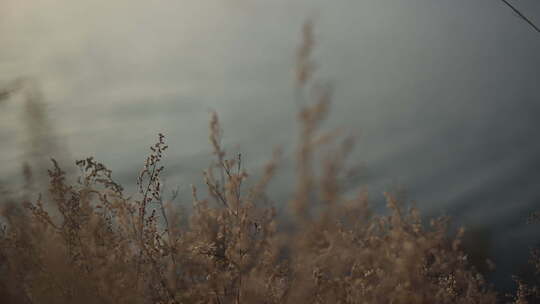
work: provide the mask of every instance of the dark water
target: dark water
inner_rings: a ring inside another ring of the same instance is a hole
[[[196,182],[211,156],[206,134],[210,109],[219,112],[225,131],[224,141],[230,151],[242,151],[247,168],[259,168],[275,146],[284,144],[286,155],[291,155],[296,132],[293,80],[294,53],[299,41],[301,24],[310,16],[315,20],[317,45],[314,56],[319,65],[318,78],[331,81],[337,87],[328,127],[341,127],[359,136],[355,158],[367,167],[359,182],[368,185],[376,202],[382,198],[381,192],[397,184],[406,186],[410,197],[428,214],[449,214],[481,235],[482,240],[496,255],[498,284],[509,284],[508,273],[519,273],[529,248],[540,236],[537,228],[524,224],[528,213],[540,208],[540,142],[538,138],[540,103],[540,37],[499,1],[368,0],[364,1],[180,1],[170,2],[122,1],[94,1],[88,4],[47,0],[25,2],[6,0],[0,3],[0,84],[8,85],[15,79],[26,79],[31,87],[0,101],[0,157],[4,180],[15,181],[23,161],[33,161],[36,166],[46,167],[50,155],[68,162],[91,155],[107,164],[122,182],[132,185],[149,147],[159,131],[167,134],[170,148],[167,158],[168,185],[187,190],[190,183]],[[540,24],[540,2],[531,0],[519,2],[520,8]],[[275,184],[276,193],[287,193],[288,170],[285,164],[281,182]],[[30,91],[33,102],[27,100]]]

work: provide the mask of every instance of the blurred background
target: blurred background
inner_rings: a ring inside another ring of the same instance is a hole
[[[76,159],[93,156],[112,169],[115,177],[130,189],[158,132],[168,135],[166,183],[170,190],[177,186],[189,196],[189,184],[200,182],[201,171],[211,159],[208,138],[209,110],[218,111],[225,133],[223,141],[229,152],[241,151],[247,170],[254,171],[270,158],[273,147],[283,145],[285,153],[282,169],[273,187],[275,204],[290,191],[291,163],[297,131],[293,68],[302,25],[310,17],[315,23],[317,78],[331,82],[335,87],[334,101],[327,128],[340,127],[359,138],[353,159],[365,168],[354,182],[369,188],[376,209],[383,199],[382,192],[400,184],[426,215],[451,215],[457,225],[465,225],[472,232],[468,241],[477,260],[489,256],[498,267],[490,278],[501,288],[512,288],[509,274],[526,274],[528,250],[540,240],[540,229],[526,224],[527,214],[540,208],[540,142],[538,138],[540,106],[540,36],[501,1],[495,0],[353,0],[223,0],[219,1],[181,0],[174,1],[106,0],[82,1],[54,0],[0,1],[0,88],[5,88],[0,97],[0,184],[15,184],[20,178],[21,169],[26,162],[38,173],[49,167],[49,157],[56,157],[68,170]],[[540,23],[540,1],[523,0],[513,3],[532,20]]]

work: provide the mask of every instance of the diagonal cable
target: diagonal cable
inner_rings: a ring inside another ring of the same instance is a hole
[[[539,33],[540,33],[540,28],[534,24],[531,20],[524,15],[514,6],[506,0],[500,0],[504,3],[514,11],[518,16],[529,24],[533,29]]]

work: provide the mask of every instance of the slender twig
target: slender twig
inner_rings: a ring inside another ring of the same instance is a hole
[[[531,20],[521,13],[515,6],[508,2],[508,0],[501,0],[501,1],[514,11],[517,15],[531,26],[536,32],[540,33],[540,28],[534,24]]]
[[[175,257],[176,250],[175,246],[171,245],[173,244],[173,238],[171,234],[171,230],[172,228],[169,223],[165,208],[161,197],[159,197],[158,202],[157,200],[166,227],[165,231],[167,235],[168,241],[167,243],[169,248],[172,262],[173,262],[174,268],[177,269],[177,265]],[[177,195],[176,193],[175,196]]]
[[[16,79],[4,87],[0,88],[0,102],[1,102],[9,98],[14,94],[17,92],[21,91],[26,86],[27,86],[28,81],[24,78],[18,78],[20,79]]]

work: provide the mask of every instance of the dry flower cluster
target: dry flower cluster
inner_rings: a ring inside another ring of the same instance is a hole
[[[314,83],[309,56],[313,43],[312,25],[304,26],[304,42],[298,54],[298,89],[309,92],[311,103],[304,105],[299,115],[301,134],[298,146],[296,192],[288,203],[291,213],[278,217],[265,191],[279,164],[279,151],[266,166],[263,176],[249,188],[242,187],[248,175],[243,168],[241,154],[229,159],[221,143],[221,130],[217,115],[211,116],[210,140],[216,159],[204,173],[208,196],[202,199],[196,187],[192,188],[193,210],[190,214],[182,213],[162,197],[160,175],[164,169],[160,164],[167,148],[164,136],[160,134],[137,180],[138,196],[128,198],[105,166],[91,158],[76,162],[80,172],[78,181],[71,182],[55,160],[50,171],[48,192],[35,201],[2,191],[0,243],[0,303],[219,303],[496,303],[498,296],[468,261],[460,246],[463,229],[455,236],[449,236],[447,218],[441,218],[425,223],[416,209],[406,208],[396,195],[386,193],[389,215],[379,216],[370,213],[367,192],[360,190],[354,198],[344,195],[341,187],[346,171],[345,161],[353,142],[346,138],[339,142],[336,136],[322,132],[319,127],[328,112],[331,96],[330,86]],[[515,298],[514,303],[528,303],[538,291],[522,283]],[[294,225],[283,226],[283,217],[293,219]],[[325,154],[319,155],[323,145]]]

